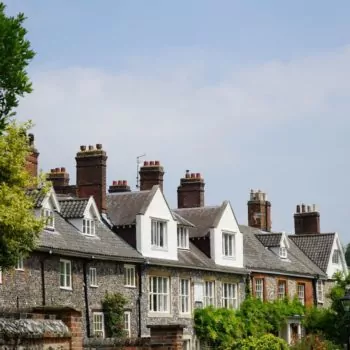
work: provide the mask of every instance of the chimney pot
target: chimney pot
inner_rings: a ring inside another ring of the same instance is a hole
[[[300,213],[300,205],[297,205],[296,208],[296,213]]]
[[[122,186],[122,181],[120,180],[119,179],[117,183],[119,187],[121,184]]]
[[[191,173],[191,178],[195,178],[195,176],[196,178],[195,173]]]
[[[117,185],[117,181],[113,180],[112,185],[115,186]]]
[[[201,174],[200,173],[196,173],[196,178],[201,178]]]
[[[60,168],[55,168],[55,172],[57,173],[60,172]]]
[[[101,150],[102,148],[102,144],[98,143],[100,144],[96,144],[96,149]]]
[[[144,161],[144,166],[148,166],[149,164],[149,162],[148,161]]]
[[[94,146],[93,145],[89,145],[88,148],[90,150],[94,150]]]
[[[307,212],[311,212],[311,206],[309,204],[307,207]]]
[[[186,178],[190,178],[190,170],[186,170],[185,177]]]
[[[155,163],[155,165],[159,166],[160,165],[160,161],[157,160],[153,163]]]
[[[302,209],[302,213],[305,213],[305,204],[302,204],[301,207]]]
[[[61,167],[60,171],[63,173],[67,172],[66,171],[66,168],[65,167]]]
[[[51,170],[51,173],[54,173],[55,171],[55,169],[53,167]]]
[[[149,165],[152,166],[156,165],[155,164],[155,162],[154,161],[150,161]]]
[[[80,148],[81,151],[86,151],[86,146],[85,145],[81,145]]]
[[[129,185],[128,184],[127,180],[123,180],[123,183],[121,183],[125,186]]]

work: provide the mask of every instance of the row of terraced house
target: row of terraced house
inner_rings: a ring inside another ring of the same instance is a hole
[[[47,194],[38,190],[27,191],[35,200],[35,214],[47,217],[46,226],[42,233],[36,250],[27,258],[19,261],[16,268],[0,275],[0,307],[19,307],[61,305],[71,306],[82,311],[85,337],[105,336],[104,317],[101,302],[106,292],[121,292],[128,300],[124,313],[125,329],[130,337],[149,336],[147,325],[184,324],[184,349],[200,349],[191,324],[194,308],[210,305],[237,309],[245,297],[247,282],[253,295],[263,300],[297,296],[304,305],[327,306],[327,293],[333,282],[332,278],[337,270],[347,274],[346,264],[338,233],[320,233],[320,215],[314,206],[297,205],[294,216],[295,234],[271,231],[271,205],[264,192],[252,190],[248,202],[248,225],[239,224],[229,201],[224,201],[216,206],[205,206],[205,182],[200,174],[186,172],[178,187],[178,206],[174,209],[170,208],[163,192],[164,169],[158,161],[144,162],[140,169],[140,189],[132,192],[126,181],[114,181],[107,191],[106,176],[107,156],[101,145],[81,146],[76,155],[76,185],[69,185],[69,175],[64,168],[52,169],[48,176],[53,186]],[[282,336],[289,341],[301,333],[300,321],[292,319],[282,332]],[[28,160],[28,169],[37,177],[39,152],[33,146],[33,151]]]

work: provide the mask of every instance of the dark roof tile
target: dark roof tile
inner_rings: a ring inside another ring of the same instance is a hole
[[[88,203],[89,199],[63,199],[59,198],[60,210],[61,214],[63,217],[68,219],[73,218],[82,218],[84,215],[85,210]]]
[[[282,233],[264,233],[260,234],[256,234],[256,236],[262,244],[266,247],[279,247],[280,245],[281,240],[282,236]]]

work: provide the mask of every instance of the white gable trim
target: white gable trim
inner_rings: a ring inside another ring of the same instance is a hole
[[[52,186],[46,195],[42,203],[42,206],[43,208],[48,206],[49,203],[52,202],[53,206],[56,211],[60,212],[60,207],[59,202],[57,198],[56,194]]]
[[[327,271],[327,275],[329,279],[333,278],[334,273],[338,271],[342,273],[346,276],[348,274],[348,270],[342,245],[341,244],[338,233],[336,232],[334,236],[333,244],[331,252],[329,257]],[[340,263],[338,266],[332,263],[332,259],[334,251],[334,250],[338,250],[340,255]]]
[[[280,243],[280,247],[284,247],[288,249],[290,248],[290,246],[289,241],[287,236],[283,231],[282,234]]]
[[[84,214],[84,217],[88,216],[88,212],[89,213],[91,209],[94,214],[94,218],[95,216],[101,223],[101,217],[95,201],[93,197],[94,196],[90,196],[90,197],[87,204],[83,216]]]

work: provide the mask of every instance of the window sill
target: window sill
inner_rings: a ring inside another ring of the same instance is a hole
[[[125,288],[130,288],[135,289],[136,287],[136,285],[124,285]]]
[[[228,260],[236,260],[236,257],[234,256],[227,256],[223,255],[223,259]]]
[[[148,312],[148,317],[156,317],[154,318],[159,317],[170,318],[174,317],[169,313],[167,312]]]
[[[17,269],[16,267],[15,271],[22,272],[24,272],[24,269],[20,268]]]
[[[90,285],[91,288],[98,288],[98,285]]]
[[[192,318],[192,313],[179,313],[179,318]]]
[[[162,251],[166,252],[169,250],[167,249],[169,248],[165,247],[151,246],[151,249],[157,251]]]
[[[64,287],[60,286],[60,288],[61,290],[72,291],[72,287]]]

